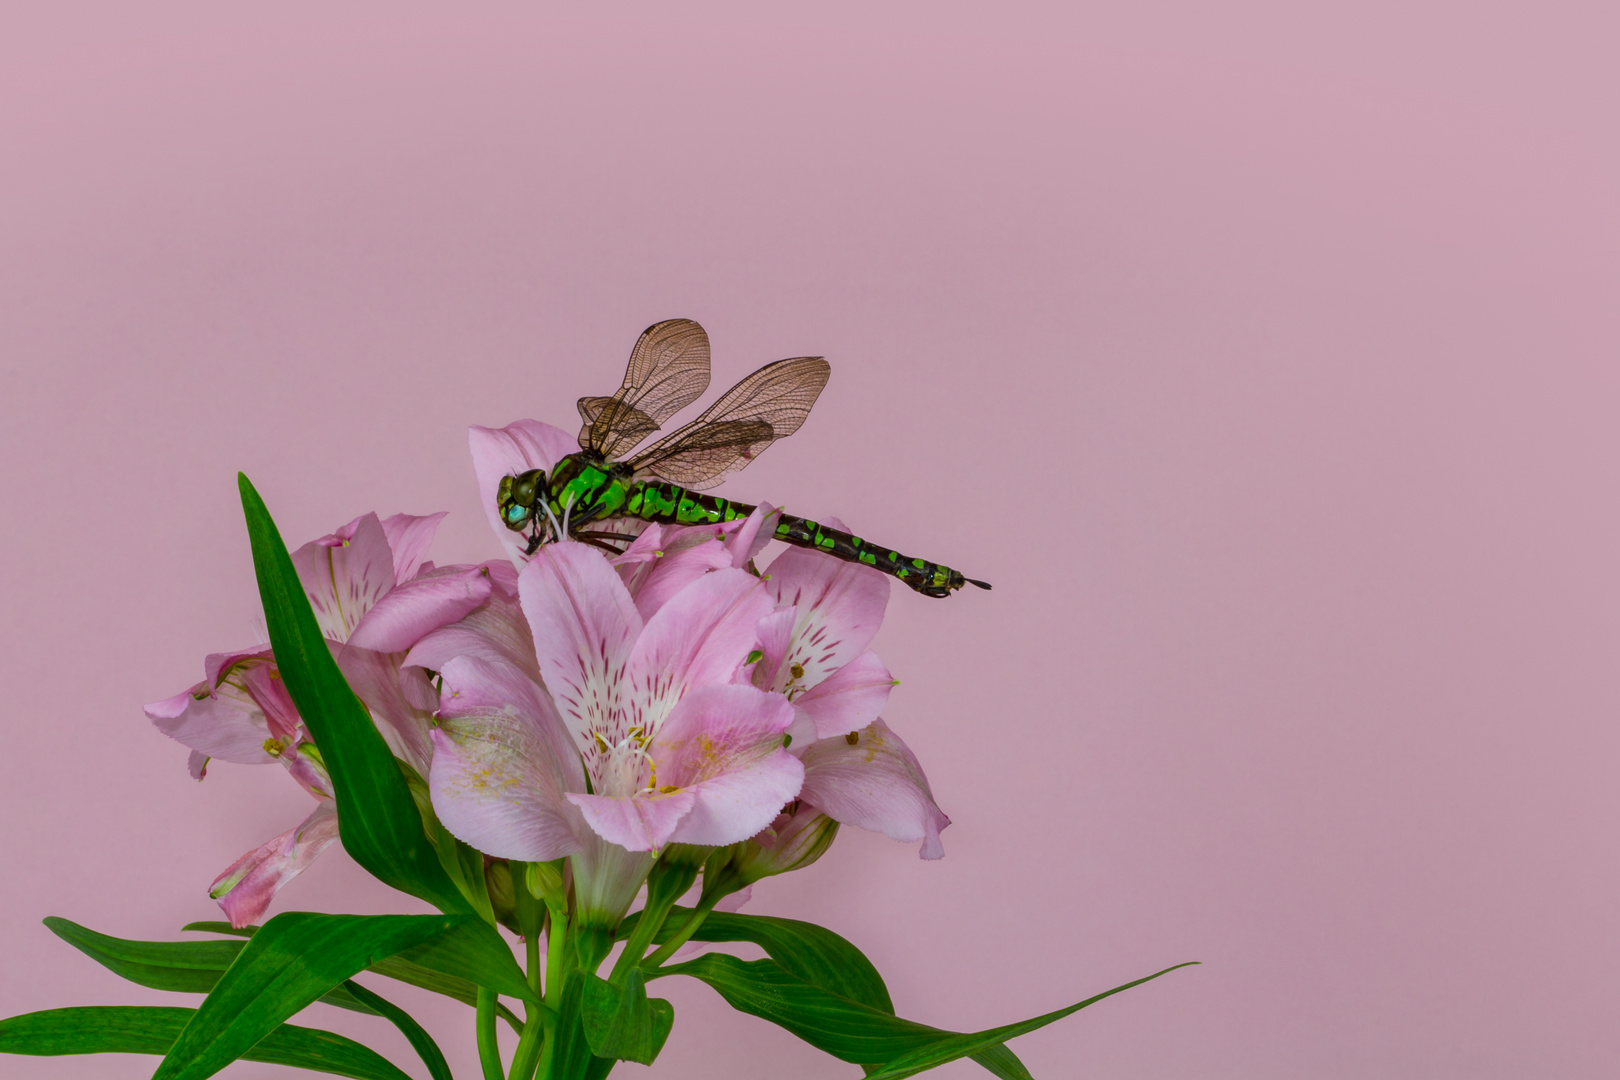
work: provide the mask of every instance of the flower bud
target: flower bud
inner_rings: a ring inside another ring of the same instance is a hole
[[[558,859],[550,862],[532,862],[526,864],[526,886],[531,895],[544,902],[549,907],[566,907],[566,890],[563,872],[564,859]]]

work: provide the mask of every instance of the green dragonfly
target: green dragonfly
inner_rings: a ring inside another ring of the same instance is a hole
[[[709,380],[710,345],[704,329],[692,320],[661,321],[645,330],[633,349],[621,388],[611,396],[581,398],[577,404],[584,422],[578,437],[580,451],[561,458],[548,473],[537,469],[502,478],[497,493],[498,513],[509,530],[529,533],[525,554],[533,554],[542,543],[566,537],[617,551],[630,535],[583,526],[620,519],[688,525],[718,524],[747,517],[756,507],[700,493],[742,468],[777,439],[793,434],[801,425],[830,376],[830,365],[821,357],[799,357],[768,364],[740,381],[695,420],[627,457],[623,456],[706,390]],[[879,569],[926,596],[945,597],[968,583],[989,590],[990,584],[970,579],[950,567],[911,557],[816,522],[782,513],[774,530],[775,539]]]

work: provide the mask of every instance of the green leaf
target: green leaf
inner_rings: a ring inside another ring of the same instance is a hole
[[[1169,972],[1199,962],[1187,962],[1121,985],[1072,1005],[1025,1021],[975,1033],[958,1035],[889,1060],[882,1069],[869,1075],[868,1080],[900,1080],[1040,1028],[1108,997],[1157,978]]]
[[[368,971],[452,998],[470,1006],[476,1006],[478,986],[476,982],[458,975],[447,974],[412,962],[396,955],[374,963]],[[256,927],[235,928],[225,922],[195,922],[186,925],[182,930],[206,932],[245,937],[250,937],[260,928]],[[504,1005],[497,1003],[496,1010],[514,1031],[522,1032],[524,1022]],[[322,999],[336,1005],[329,998]]]
[[[647,999],[641,969],[632,966],[625,977],[625,984],[621,988],[593,974],[588,975],[583,989],[582,1023],[592,1054],[601,1058],[626,1060],[650,1066],[665,1043],[673,1023],[673,1006],[663,999]]]
[[[707,942],[750,942],[761,946],[778,964],[803,981],[890,1014],[895,1011],[882,976],[857,947],[834,932],[812,923],[776,917],[736,913],[711,912],[692,936],[692,940]],[[692,909],[675,907],[654,940],[661,945],[680,929]],[[629,916],[620,927],[619,937],[628,937],[640,912]]]
[[[193,1018],[196,1010],[170,1007],[90,1006],[34,1012],[0,1021],[0,1052],[44,1056],[102,1053],[165,1054]],[[371,1049],[334,1033],[286,1024],[280,1025],[240,1056],[246,1060],[290,1066],[362,1080],[411,1080],[406,1074]]]
[[[905,1020],[800,980],[774,960],[746,961],[723,954],[709,954],[692,961],[659,969],[656,974],[686,974],[707,982],[735,1009],[769,1020],[839,1059],[862,1065],[883,1065],[868,1080],[896,1080],[960,1057],[991,1052],[990,1061],[980,1060],[988,1068],[1013,1067],[1006,1057],[993,1053],[998,1043],[1051,1022],[1103,998],[1166,973],[1174,967],[1122,986],[1063,1010],[1019,1024],[966,1035],[947,1031]],[[1009,1075],[1027,1075],[1020,1062]]]
[[[949,1033],[904,1019],[805,982],[773,960],[744,961],[726,954],[708,954],[684,963],[661,967],[655,975],[683,974],[698,978],[713,987],[734,1009],[766,1019],[841,1060],[858,1064],[881,1064],[901,1054],[928,1046]]]
[[[209,993],[243,947],[241,942],[155,942],[127,940],[101,934],[62,918],[46,917],[44,924],[64,940],[117,975],[143,986],[174,992]],[[374,1010],[359,1001],[343,987],[337,987],[319,999],[324,1003],[366,1014],[374,1014]]]
[[[559,1014],[554,1037],[558,1042],[552,1054],[552,1077],[571,1079],[595,1072],[599,1061],[606,1061],[608,1069],[612,1067],[613,1059],[603,1059],[593,1056],[583,1025],[583,1004],[585,973],[576,969],[568,975],[558,1007]]]
[[[529,985],[510,948],[493,927],[477,919],[467,919],[447,932],[421,945],[403,950],[393,959],[383,961],[372,968],[380,974],[391,974],[394,966],[408,964],[476,984],[491,988],[500,994],[539,1004],[541,998]]]
[[[880,973],[856,946],[829,929],[803,921],[759,915],[712,912],[693,935],[693,940],[716,942],[747,941],[761,946],[772,959],[801,981],[893,1016],[893,1005]],[[1031,1080],[1029,1073],[1017,1056],[1006,1047],[995,1047],[971,1054],[972,1058],[1002,1080]],[[656,939],[661,943],[680,928],[689,909],[674,908]],[[633,914],[619,932],[621,937],[633,932]],[[941,1039],[952,1033],[933,1029]]]
[[[466,922],[475,921],[475,916],[359,916],[288,912],[272,918],[249,941],[169,1049],[152,1080],[201,1080],[243,1055],[290,1016],[382,958],[419,945]]]
[[[238,941],[160,942],[132,941],[103,935],[66,919],[52,916],[44,919],[44,925],[60,938],[122,978],[150,988],[177,992],[208,993],[245,945]]]
[[[262,602],[278,670],[319,751],[333,783],[344,847],[361,866],[390,886],[426,900],[446,911],[470,912],[471,906],[446,873],[426,833],[406,781],[369,713],[346,683],[317,624],[307,596],[270,514],[246,475],[239,474],[239,484]]]
[[[449,1067],[440,1049],[430,1035],[404,1010],[357,983],[350,981],[343,984],[346,991],[377,1014],[387,1019],[397,1027],[410,1043],[426,1066],[433,1080],[453,1080]]]

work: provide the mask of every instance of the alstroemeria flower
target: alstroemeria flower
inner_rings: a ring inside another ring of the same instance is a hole
[[[420,517],[398,514],[384,521],[369,513],[291,554],[320,624],[345,674],[398,754],[425,774],[432,748],[426,734],[438,698],[423,671],[402,665],[406,652],[430,630],[463,617],[484,603],[491,591],[491,574],[479,567],[434,568],[422,559],[442,514]],[[308,865],[337,836],[330,785],[305,727],[279,677],[270,649],[259,649],[207,657],[205,681],[173,697],[147,706],[146,714],[160,730],[191,748],[191,774],[201,780],[211,757],[247,764],[280,763],[319,803],[303,824],[245,855],[216,880],[211,892],[237,926],[261,916],[275,891]]]
[[[566,541],[544,547],[520,574],[518,592],[536,644],[538,663],[550,701],[479,681],[489,670],[448,665],[431,785],[435,808],[450,831],[491,855],[539,861],[582,849],[577,834],[571,847],[563,804],[574,808],[596,836],[631,852],[655,851],[672,842],[715,845],[739,842],[763,829],[799,790],[804,768],[781,744],[794,712],[784,696],[730,681],[755,644],[755,626],[773,604],[756,577],[730,566],[704,574],[683,587],[644,621],[625,585],[600,552]],[[488,705],[473,723],[466,724],[453,695],[464,693]],[[576,765],[534,760],[536,756],[557,754],[559,724]]]
[[[796,727],[792,750],[804,763],[807,777],[799,799],[840,822],[883,833],[901,842],[921,842],[920,857],[932,859],[944,855],[938,834],[950,821],[937,806],[916,756],[879,717],[895,681],[869,645],[881,624],[889,593],[889,578],[876,570],[806,549],[791,548],[773,561],[766,574],[767,587],[784,607],[761,620],[758,634],[762,658],[745,675],[755,686],[785,692],[813,725],[815,735],[800,738]]]

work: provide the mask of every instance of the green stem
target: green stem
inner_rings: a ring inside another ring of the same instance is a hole
[[[677,931],[650,957],[641,965],[645,970],[652,971],[664,963],[683,945],[688,941],[701,925],[723,894],[716,894],[709,896],[704,896],[692,913]]]
[[[690,888],[697,875],[698,867],[694,865],[672,865],[662,862],[649,876],[647,900],[636,926],[608,978],[614,986],[621,986],[626,972],[641,961],[647,949],[663,925],[676,901]]]
[[[496,1007],[497,995],[493,989],[479,987],[477,993],[476,1031],[479,1054],[485,1080],[506,1080],[502,1066],[496,1036]]]
[[[526,1003],[526,1022],[512,1061],[509,1080],[530,1080],[534,1073],[545,1037],[544,1011],[540,1003]],[[538,994],[541,988],[541,966],[538,933],[534,932],[525,938],[525,944],[528,985]]]

